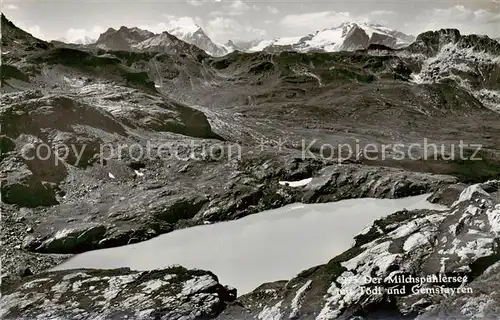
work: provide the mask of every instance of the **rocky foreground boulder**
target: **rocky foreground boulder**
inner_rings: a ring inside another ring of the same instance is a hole
[[[500,282],[500,263],[497,262],[485,271],[483,274],[470,284],[473,293],[465,294],[461,293],[443,300],[437,307],[417,318],[419,320],[427,320],[439,318],[444,319],[497,319],[500,314],[500,295],[498,291],[498,286]]]
[[[108,270],[75,270],[47,273],[26,277],[21,282],[2,284],[2,307],[0,312],[2,319],[159,319],[205,319],[214,318],[225,308],[227,303],[236,299],[236,290],[222,285],[218,281],[217,277],[209,272],[198,270],[188,270],[181,267],[173,267],[168,269],[145,272],[138,272],[128,269]]]
[[[448,210],[444,211],[419,210],[398,212],[386,218],[375,221],[373,225],[358,235],[352,248],[323,265],[302,272],[294,279],[265,284],[248,294],[241,297],[221,314],[218,319],[354,319],[456,319],[497,319],[500,302],[497,291],[499,283],[500,255],[500,181],[492,181],[484,184],[471,186],[463,190]]]

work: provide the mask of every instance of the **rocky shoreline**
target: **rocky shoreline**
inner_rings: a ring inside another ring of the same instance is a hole
[[[322,203],[362,197],[383,198],[400,198],[434,192],[443,186],[455,184],[458,180],[454,177],[408,172],[400,169],[354,165],[331,165],[320,169],[320,164],[313,162],[302,162],[298,158],[283,163],[270,161],[252,166],[245,162],[245,170],[229,180],[231,184],[222,190],[211,190],[203,185],[196,191],[179,195],[167,186],[144,191],[130,196],[129,201],[119,202],[120,208],[115,207],[106,215],[94,217],[90,214],[78,214],[79,211],[89,210],[91,201],[102,194],[100,189],[95,190],[95,198],[89,196],[90,200],[76,199],[72,202],[43,209],[28,209],[16,210],[15,207],[3,205],[3,276],[22,274],[27,269],[35,272],[52,267],[70,254],[124,245],[149,239],[177,229],[207,223],[238,219],[247,215],[297,202],[308,203]],[[315,175],[307,186],[297,188],[278,184],[282,180],[292,180],[314,173]],[[146,214],[139,214],[141,203],[154,201],[156,208]],[[62,221],[61,228],[56,229],[57,221]],[[127,218],[116,212],[127,212]],[[125,191],[123,182],[118,187]],[[115,192],[124,197],[126,193]],[[103,204],[109,206],[108,202],[101,200]],[[37,262],[39,257],[44,263]],[[94,208],[100,204],[94,202]]]

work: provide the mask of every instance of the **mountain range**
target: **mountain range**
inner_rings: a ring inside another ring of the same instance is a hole
[[[365,49],[371,44],[375,44],[384,45],[393,49],[398,49],[409,45],[415,40],[414,36],[408,35],[396,30],[385,27],[379,24],[361,23],[346,22],[335,28],[325,29],[303,37],[295,37],[277,38],[273,40],[263,40],[247,50],[252,52],[259,51],[277,52],[289,50],[303,52],[321,52],[352,51]]]
[[[337,27],[322,30],[313,34],[297,37],[283,37],[270,40],[235,41],[229,40],[225,45],[217,44],[212,40],[198,24],[186,24],[172,27],[159,34],[137,28],[130,28],[123,26],[117,30],[111,28],[101,35],[94,44],[90,39],[81,40],[77,45],[112,50],[133,50],[146,51],[172,47],[172,44],[178,44],[174,37],[185,42],[196,46],[212,56],[223,56],[233,51],[252,52],[264,51],[269,52],[289,51],[310,52],[324,52],[351,51],[365,49],[371,44],[381,44],[393,49],[397,49],[407,46],[414,41],[415,37],[378,24],[346,22]]]
[[[196,48],[192,45],[179,39],[166,31],[159,34],[137,28],[128,28],[123,26],[117,30],[110,28],[105,33],[101,34],[95,43],[90,46],[100,49],[118,51],[126,51],[159,52],[174,54],[193,50]]]
[[[331,52],[365,50],[371,45],[381,45],[393,49],[400,49],[408,46],[415,41],[416,37],[382,25],[373,23],[362,23],[346,22],[336,27],[322,30],[315,33],[296,37],[281,37],[270,40],[260,39],[245,41],[236,41],[230,40],[225,44],[216,44],[198,24],[185,24],[172,27],[159,34],[135,27],[130,28],[123,26],[118,29],[110,28],[95,40],[88,37],[74,43],[70,43],[64,38],[51,42],[57,45],[74,48],[96,48],[109,50],[138,51],[163,51],[170,52],[171,48],[178,46],[183,42],[195,46],[210,55],[216,57],[223,56],[234,51],[247,52],[279,52],[286,51],[309,52]]]

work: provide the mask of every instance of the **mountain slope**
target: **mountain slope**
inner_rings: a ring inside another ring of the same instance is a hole
[[[2,13],[1,15],[1,35],[2,57],[5,55],[17,58],[24,56],[29,52],[44,50],[51,48],[53,45],[34,37],[30,34],[18,28]]]
[[[132,50],[136,50],[150,52],[159,52],[171,54],[176,54],[192,52],[200,52],[201,50],[196,46],[187,43],[181,40],[167,32],[163,32],[163,33],[152,36],[147,39],[136,44],[132,45]]]

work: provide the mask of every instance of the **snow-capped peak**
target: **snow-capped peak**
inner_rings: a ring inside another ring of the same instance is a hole
[[[300,51],[304,52],[311,51],[325,51],[329,52],[333,51],[366,49],[370,44],[381,44],[393,48],[400,48],[413,42],[415,38],[398,31],[379,24],[369,23],[345,22],[338,26],[318,31],[314,34],[304,36],[279,38],[269,41],[263,41],[253,47],[248,51],[259,51],[261,50],[274,51],[282,49]]]
[[[192,35],[199,31],[203,32],[203,31],[199,25],[195,24],[185,24],[183,25],[179,25],[169,29],[167,31],[177,37],[180,37]]]
[[[189,20],[185,19],[187,20],[172,22],[171,27],[167,30],[169,33],[186,42],[194,45],[203,50],[209,54],[215,56],[221,56],[227,54],[228,50],[224,46],[217,44],[211,40],[208,36],[200,26],[190,19]]]
[[[61,38],[57,40],[66,43],[71,43],[83,45],[88,45],[92,44],[96,42],[96,39],[92,38],[88,36],[84,36],[83,38],[76,39],[72,41],[69,40],[65,38]]]

